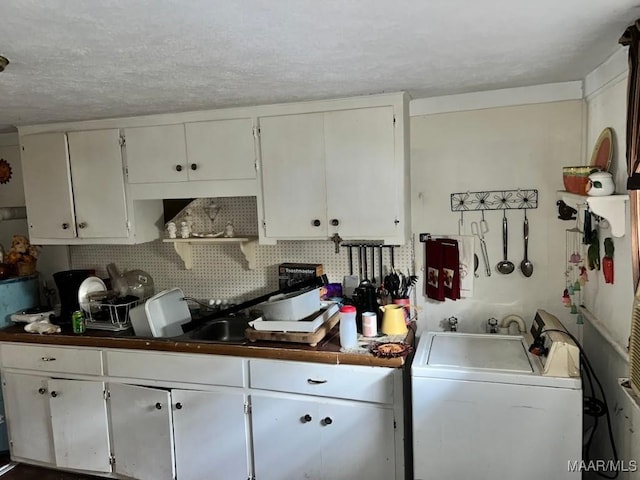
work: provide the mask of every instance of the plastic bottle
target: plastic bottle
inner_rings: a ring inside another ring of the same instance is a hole
[[[356,309],[353,305],[346,305],[339,309],[340,320],[340,342],[342,349],[352,349],[357,347]]]

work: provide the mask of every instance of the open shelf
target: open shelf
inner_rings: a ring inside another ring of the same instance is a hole
[[[181,238],[171,239],[162,239],[166,243],[173,243],[175,250],[183,261],[186,269],[189,270],[193,268],[193,260],[192,245],[218,245],[235,244],[239,245],[240,249],[248,263],[248,269],[254,270],[256,261],[256,248],[258,241],[258,237],[243,237],[221,238],[205,238],[193,237],[185,239]]]
[[[558,196],[568,205],[578,209],[578,205],[584,204],[588,204],[591,212],[605,219],[609,222],[611,228],[611,232],[614,237],[620,237],[624,236],[626,228],[625,221],[626,203],[629,199],[629,194],[617,194],[606,196],[585,196],[574,194],[564,191],[558,191]]]

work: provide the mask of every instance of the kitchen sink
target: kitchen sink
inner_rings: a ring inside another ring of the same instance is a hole
[[[231,319],[227,318],[213,320],[187,333],[188,337],[193,340],[213,341],[220,342],[241,343],[246,340],[245,334],[245,330],[249,325],[249,319],[236,317]]]

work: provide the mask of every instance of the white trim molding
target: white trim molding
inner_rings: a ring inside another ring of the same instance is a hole
[[[614,82],[621,80],[627,77],[628,73],[628,47],[619,47],[614,53],[585,77],[584,82],[584,97],[587,99],[597,93],[603,88]]]
[[[487,91],[437,97],[414,99],[410,101],[410,116],[417,116],[501,107],[545,103],[572,100],[581,100],[583,96],[583,90],[582,81],[565,82]]]

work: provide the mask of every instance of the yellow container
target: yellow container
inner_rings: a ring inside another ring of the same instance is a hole
[[[384,335],[405,335],[408,331],[406,323],[406,315],[404,307],[402,305],[390,304],[380,306],[380,308],[383,312],[382,325],[381,330]]]

